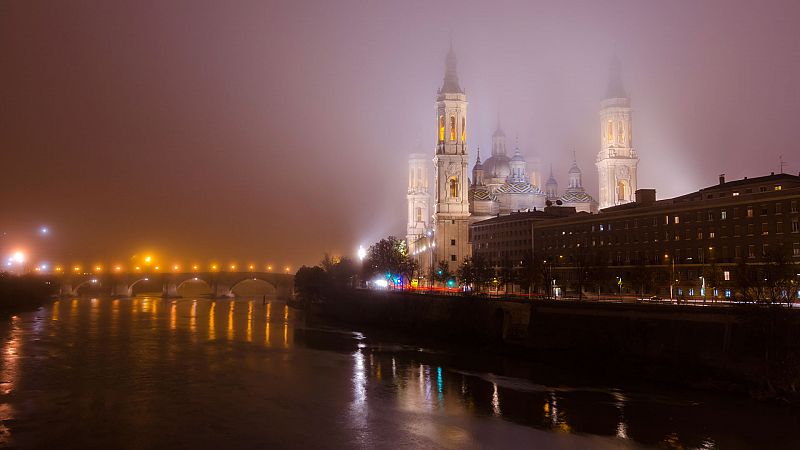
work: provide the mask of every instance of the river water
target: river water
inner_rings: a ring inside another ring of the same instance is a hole
[[[61,299],[39,310],[0,321],[0,446],[31,448],[509,448],[800,448],[800,414],[797,410],[719,395],[651,386],[625,387],[593,384],[591,374],[563,377],[506,358],[470,355],[468,349],[448,350],[421,348],[348,330],[307,326],[300,313],[277,301],[137,298],[127,299]]]

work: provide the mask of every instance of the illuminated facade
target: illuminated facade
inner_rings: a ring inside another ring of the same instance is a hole
[[[429,204],[430,196],[428,186],[429,181],[428,172],[428,161],[425,154],[414,153],[409,156],[409,181],[407,194],[408,208],[408,217],[406,239],[409,246],[409,251],[413,252],[416,241],[424,236],[429,225],[430,213]]]
[[[460,263],[472,253],[468,240],[470,219],[469,202],[468,161],[468,150],[466,141],[467,101],[464,90],[460,87],[456,66],[456,58],[451,45],[446,58],[446,69],[442,87],[438,91],[436,102],[437,143],[434,158],[435,202],[434,221],[435,245],[433,249],[435,261],[447,261],[451,271],[455,271]]]
[[[599,187],[599,208],[602,209],[634,201],[634,194],[637,189],[637,169],[639,158],[633,147],[632,136],[631,104],[622,84],[619,61],[614,57],[611,64],[610,77],[606,98],[601,103],[600,119],[601,149],[597,156],[596,165],[598,171]]]

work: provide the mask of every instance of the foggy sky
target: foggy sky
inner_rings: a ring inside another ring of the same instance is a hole
[[[512,148],[515,135],[526,157],[538,152],[545,166],[552,164],[562,190],[574,148],[589,192],[597,196],[594,160],[600,145],[598,110],[608,79],[608,62],[615,49],[622,63],[623,80],[632,99],[634,144],[640,156],[639,187],[654,187],[661,199],[715,183],[719,172],[731,179],[777,172],[779,154],[788,162],[786,172],[800,171],[800,3],[793,1],[648,1],[392,2],[100,1],[0,1],[0,232],[0,252],[20,248],[65,263],[124,262],[133,255],[148,250],[175,262],[232,261],[298,265],[317,262],[324,251],[352,255],[360,242],[366,245],[384,235],[405,235],[407,153],[433,153],[435,139],[434,100],[444,72],[444,57],[452,35],[461,83],[468,96],[468,142],[473,162],[477,144],[489,154],[491,134],[499,116]],[[45,241],[32,232],[44,223],[53,231]]]

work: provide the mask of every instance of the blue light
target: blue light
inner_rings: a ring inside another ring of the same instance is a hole
[[[453,279],[449,279],[447,282],[448,287],[453,287],[455,283]]]

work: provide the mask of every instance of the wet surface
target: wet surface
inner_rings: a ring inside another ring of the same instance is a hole
[[[740,399],[689,391],[592,385],[591,370],[565,378],[503,358],[472,357],[467,350],[449,351],[416,347],[336,328],[306,326],[298,312],[277,301],[137,298],[129,299],[62,299],[38,311],[0,321],[0,445],[24,448],[560,448],[631,448],[652,446],[686,448],[797,448],[800,414],[797,410]]]

